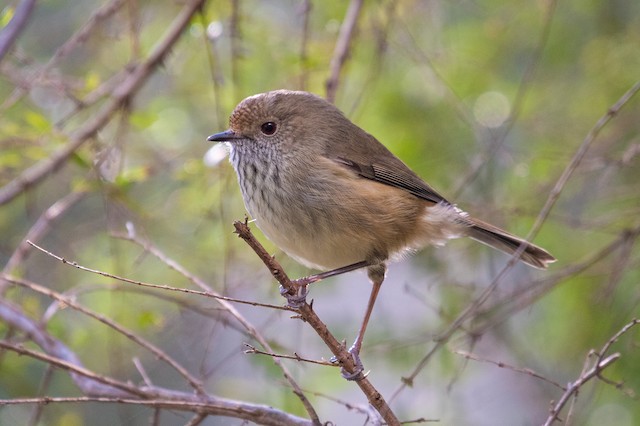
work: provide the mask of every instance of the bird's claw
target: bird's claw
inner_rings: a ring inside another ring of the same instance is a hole
[[[358,381],[366,378],[369,372],[364,373],[364,367],[359,355],[359,350],[353,345],[348,351],[352,358],[355,365],[355,368],[353,372],[349,372],[343,367],[341,367],[341,376],[345,379],[349,381]],[[330,362],[335,364],[339,362],[338,358],[334,356],[330,360]]]
[[[306,297],[308,293],[307,286],[305,285],[296,286],[298,291],[293,295],[289,294],[289,290],[281,285],[280,284],[279,290],[281,295],[287,299],[287,306],[288,306],[294,309],[298,309],[302,307],[306,302]]]

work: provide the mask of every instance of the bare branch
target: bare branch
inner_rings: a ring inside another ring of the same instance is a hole
[[[601,378],[602,371],[614,362],[619,359],[621,355],[619,353],[615,353],[609,356],[605,357],[612,344],[633,327],[640,324],[640,320],[634,319],[608,340],[597,355],[596,360],[593,366],[582,373],[576,381],[569,383],[565,391],[559,400],[552,409],[544,425],[545,426],[551,426],[558,418],[559,413],[572,397],[577,396],[578,392],[582,386],[595,377]],[[610,381],[605,382],[610,383]]]
[[[179,263],[169,257],[156,247],[147,241],[143,241],[133,233],[126,238],[143,248],[170,268],[179,273],[199,288],[204,289],[205,293],[216,299],[223,309],[231,315],[246,329],[248,333],[268,351],[274,352],[267,340],[256,329],[229,301],[252,304],[254,303],[223,297],[216,292],[200,278],[191,273]],[[315,425],[320,423],[317,413],[298,385],[285,365],[277,358],[272,358],[274,362],[282,371],[285,378],[292,388],[295,395],[299,398],[306,410]],[[255,306],[264,306],[277,308],[271,305],[258,304]],[[276,307],[279,309],[291,310],[288,308]]]
[[[63,165],[71,156],[74,152],[108,123],[116,112],[134,96],[162,62],[188,25],[192,17],[203,5],[206,0],[190,0],[169,27],[165,35],[152,50],[147,59],[133,70],[112,92],[112,99],[91,119],[69,136],[69,142],[64,146],[45,159],[28,168],[19,176],[0,189],[0,205],[6,204],[32,186],[41,182],[48,174],[53,172]]]
[[[63,369],[69,371],[74,377],[76,384],[83,382],[80,376],[105,385],[116,388],[108,392],[104,392],[108,388],[103,386],[98,389],[103,389],[103,392],[88,392],[88,395],[95,395],[104,393],[111,396],[126,395],[142,396],[146,394],[136,387],[93,372],[77,364],[43,353],[34,351],[26,348],[19,344],[12,344],[0,339],[0,347],[13,351],[21,355],[26,355]],[[0,304],[0,309],[4,308]]]
[[[538,373],[528,368],[521,368],[510,365],[503,362],[496,361],[482,358],[477,355],[470,352],[458,350],[454,350],[453,352],[464,357],[464,358],[473,360],[475,361],[489,363],[497,366],[498,367],[503,368],[534,377],[546,382],[562,390],[566,389],[565,387],[554,381],[545,377]]]
[[[271,309],[291,311],[288,307],[249,301],[223,296],[218,294],[205,285],[201,287],[209,290],[205,291],[199,291],[190,289],[150,283],[134,280],[116,275],[107,272],[94,269],[83,266],[74,261],[70,261],[47,250],[31,241],[26,240],[27,244],[35,248],[49,256],[65,264],[80,270],[127,283],[136,285],[142,287],[158,289],[169,291],[196,295],[237,303],[261,307],[266,307]],[[128,237],[120,236],[124,239],[129,239]]]
[[[7,274],[11,274],[20,264],[24,262],[29,253],[30,246],[26,240],[38,241],[50,230],[52,222],[59,218],[63,214],[74,205],[86,196],[86,192],[77,191],[71,193],[57,201],[44,211],[27,233],[24,239],[16,249],[2,271]]]
[[[305,302],[298,309],[301,319],[309,324],[323,341],[334,355],[339,363],[348,373],[356,372],[356,366],[353,359],[344,344],[338,341],[331,333],[309,304]],[[294,285],[281,266],[264,248],[255,238],[245,220],[244,222],[235,221],[234,226],[240,238],[245,240],[267,267],[275,279],[287,290],[294,289]],[[362,380],[357,380],[356,383],[367,397],[370,403],[385,420],[390,425],[399,425],[400,423],[383,397],[367,378],[363,376]]]
[[[310,363],[326,366],[333,367],[337,367],[337,364],[332,363],[324,360],[319,360],[321,361],[301,357],[296,353],[292,355],[279,354],[262,351],[249,344],[245,343],[244,346],[248,348],[243,352],[246,354],[250,354],[267,355],[267,356],[293,360]]]
[[[607,111],[597,122],[587,135],[569,163],[557,181],[548,198],[544,206],[539,214],[526,239],[529,240],[535,236],[548,216],[551,210],[560,196],[566,184],[584,157],[593,142],[601,131],[612,118],[616,116],[619,112],[640,89],[640,81],[637,81],[630,89],[625,92],[619,100],[607,110]]]
[[[402,378],[402,382],[389,399],[393,401],[406,387],[411,385],[416,376],[421,372],[431,358],[469,318],[473,317],[488,299],[508,272],[515,265],[525,246],[521,245],[501,271],[496,276],[490,285],[473,301],[469,304],[447,328],[435,338],[436,343],[418,363],[410,375]],[[530,241],[537,233],[548,216],[553,206],[559,197],[564,187],[574,171],[586,153],[590,145],[602,129],[627,103],[640,89],[640,81],[638,81],[600,118],[594,127],[588,134],[571,161],[556,183],[531,230],[525,240]]]
[[[140,399],[105,397],[53,397],[31,398],[20,398],[8,400],[0,400],[0,406],[27,404],[72,403],[84,402],[122,404],[136,405],[174,410],[194,412],[211,415],[220,415],[238,418],[269,426],[309,426],[313,423],[308,420],[282,412],[268,406],[257,404],[248,404],[226,399],[210,397],[206,400],[199,401],[192,398],[176,399],[180,392],[171,393],[165,392],[159,398]],[[185,393],[185,397],[190,396]]]
[[[199,395],[156,387],[137,387],[93,372],[83,367],[75,353],[41,328],[36,322],[26,316],[23,312],[0,299],[0,319],[11,326],[27,335],[47,353],[40,353],[15,344],[0,340],[0,347],[41,360],[49,364],[69,371],[74,382],[88,398],[39,398],[0,400],[0,406],[15,404],[38,404],[52,402],[96,402],[123,403],[137,405],[234,417],[265,425],[297,425],[304,426],[316,425],[320,423],[295,416],[265,405],[248,403],[209,395]],[[142,399],[131,399],[131,395],[137,395]]]
[[[512,102],[512,109],[504,127],[487,148],[473,159],[468,170],[459,182],[456,188],[452,191],[453,197],[457,197],[479,174],[485,164],[499,151],[518,118],[533,79],[537,70],[540,59],[548,42],[551,31],[551,26],[556,9],[557,4],[557,0],[552,0],[546,3],[547,7],[539,40],[532,55],[529,60],[521,78],[517,91]]]
[[[205,391],[201,382],[193,376],[176,361],[163,351],[154,345],[112,320],[100,314],[93,312],[77,303],[73,300],[43,286],[13,277],[4,275],[3,279],[9,282],[48,296],[67,306],[99,321],[118,332],[142,347],[150,351],[154,356],[168,364],[181,374],[198,393],[205,394]]]
[[[326,95],[326,99],[330,102],[334,103],[336,93],[339,85],[341,72],[349,55],[350,45],[352,40],[363,3],[363,0],[351,0],[347,10],[346,15],[341,28],[330,65],[330,75],[325,83]]]

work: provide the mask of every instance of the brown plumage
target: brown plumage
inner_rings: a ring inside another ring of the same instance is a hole
[[[231,114],[229,130],[210,136],[209,141],[228,142],[231,146],[230,159],[237,173],[246,208],[265,235],[284,251],[302,264],[320,269],[352,270],[344,266],[366,266],[373,286],[366,313],[357,338],[350,350],[359,369],[351,374],[342,374],[349,379],[360,379],[362,370],[358,355],[368,320],[385,274],[387,260],[404,252],[442,243],[451,238],[469,237],[512,255],[524,244],[521,261],[537,268],[544,268],[556,259],[543,249],[485,222],[473,218],[440,195],[372,136],[348,120],[336,107],[319,97],[308,93],[280,90],[252,96],[242,101]],[[293,306],[300,301],[290,299]]]
[[[448,201],[418,176],[376,139],[348,120],[336,107],[319,97],[308,93],[282,90],[256,95],[243,100],[231,115],[229,131],[209,138],[231,142],[231,162],[236,169],[247,208],[267,237],[300,263],[319,269],[331,269],[364,260],[379,263],[404,251],[418,249],[430,244],[441,244],[450,238],[467,236],[511,255],[522,244],[526,244],[521,260],[537,268],[544,268],[556,259],[545,250],[491,225],[471,217]],[[260,127],[266,123],[274,123],[277,129],[273,135],[265,135]]]

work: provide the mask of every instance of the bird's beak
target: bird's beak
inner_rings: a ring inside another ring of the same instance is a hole
[[[208,137],[206,141],[215,142],[228,142],[240,139],[244,139],[243,135],[238,134],[231,130],[227,130],[222,132],[214,134]]]

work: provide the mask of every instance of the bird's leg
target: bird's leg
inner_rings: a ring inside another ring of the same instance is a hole
[[[340,371],[342,375],[346,380],[357,381],[367,376],[363,374],[364,368],[359,355],[368,323],[380,289],[385,277],[386,267],[384,263],[374,265],[368,267],[368,275],[372,282],[372,288],[364,317],[356,338],[354,342],[348,351],[351,355],[356,366],[355,371],[350,373],[345,371],[344,368]]]
[[[280,294],[287,299],[287,305],[295,309],[300,308],[306,301],[306,296],[308,292],[307,287],[308,285],[330,277],[335,276],[368,266],[371,264],[367,261],[361,261],[356,263],[324,272],[308,276],[291,281],[297,291],[292,296],[287,289],[280,285]]]
[[[327,278],[335,276],[368,266],[371,264],[367,261],[361,261],[356,263],[324,272],[300,278],[292,281],[295,284],[303,286],[314,283]]]

